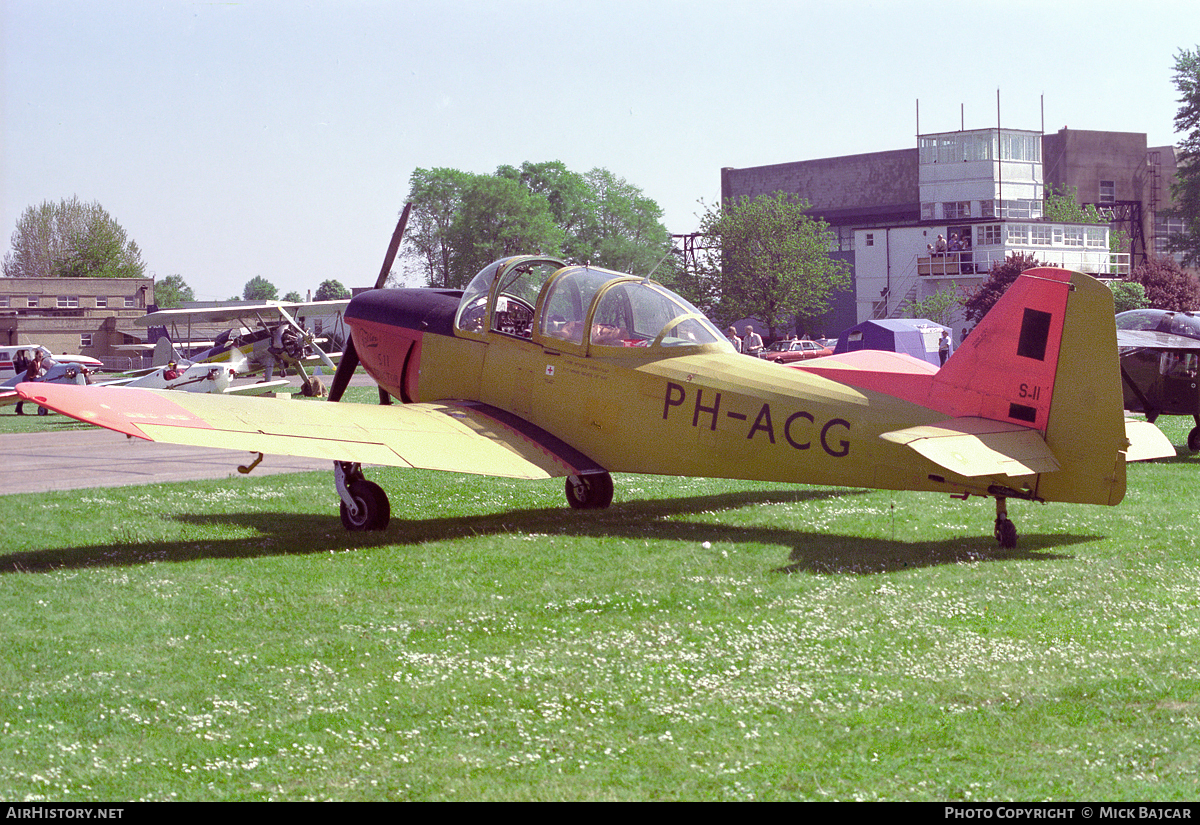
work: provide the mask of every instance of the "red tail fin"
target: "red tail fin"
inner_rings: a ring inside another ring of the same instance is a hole
[[[1072,289],[1070,271],[1054,268],[1040,268],[1024,272],[983,318],[933,379],[928,406],[953,416],[976,416],[1015,423],[1046,431],[1054,390],[1069,293]]]

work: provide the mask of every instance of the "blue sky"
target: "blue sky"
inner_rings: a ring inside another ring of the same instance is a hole
[[[312,289],[329,277],[351,286],[373,283],[414,169],[441,166],[486,173],[503,164],[559,159],[576,172],[604,166],[660,203],[670,232],[694,232],[701,204],[719,198],[720,170],[915,146],[918,100],[922,132],[994,126],[999,89],[1003,126],[1034,130],[1063,128],[1145,132],[1152,146],[1175,143],[1174,55],[1200,42],[1200,8],[1192,1],[1020,0],[984,5],[895,2],[588,0],[369,1],[0,0],[0,227],[4,252],[21,211],[34,204],[73,196],[102,204],[138,243],[151,275],[180,274],[204,300],[237,296],[247,280],[261,274],[284,291]]]

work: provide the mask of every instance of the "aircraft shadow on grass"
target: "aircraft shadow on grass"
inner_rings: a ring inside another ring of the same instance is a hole
[[[708,540],[713,546],[770,545],[792,548],[785,564],[771,570],[778,573],[867,574],[955,563],[1020,559],[1050,561],[1071,557],[1047,550],[1093,541],[1101,537],[1058,533],[1027,536],[1025,549],[1001,548],[989,537],[969,536],[938,540],[908,541],[774,527],[733,525],[677,519],[690,514],[863,495],[865,490],[765,490],[658,500],[616,502],[609,510],[571,511],[568,519],[561,508],[522,509],[496,513],[438,518],[395,519],[387,531],[346,534],[335,516],[266,512],[193,515],[177,513],[170,518],[198,526],[236,527],[254,531],[254,535],[233,539],[143,540],[132,534],[114,543],[0,554],[0,573],[38,573],[62,569],[116,567],[158,562],[184,562],[218,558],[228,559],[339,552],[361,548],[509,534],[564,536],[686,542],[699,545]]]
[[[1200,462],[1200,455],[1183,449],[1176,446],[1177,454],[1173,457],[1164,457],[1156,459],[1150,466],[1165,464],[1166,465],[1195,465]]]

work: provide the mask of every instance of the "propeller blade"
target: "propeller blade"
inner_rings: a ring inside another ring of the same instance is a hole
[[[412,207],[412,202],[407,202],[403,210],[388,247],[383,264],[375,285],[376,289],[383,288],[389,275],[403,237]]]
[[[348,335],[343,352],[332,382],[328,391],[328,401],[335,402],[339,401],[348,385],[352,376],[359,364],[359,359],[353,341],[352,335]]]
[[[328,392],[328,401],[335,402],[340,400],[349,384],[352,376],[359,365],[359,359],[353,341],[352,335],[348,335],[341,359]],[[382,289],[389,275],[400,246],[412,208],[412,202],[407,202],[402,212],[389,244],[382,267],[375,284],[375,289]],[[391,398],[383,389],[379,388],[380,404],[391,404]]]

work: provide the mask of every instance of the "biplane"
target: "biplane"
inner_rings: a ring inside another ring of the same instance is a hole
[[[324,365],[333,374],[340,353],[328,354],[317,345],[319,339],[326,341],[344,340],[348,332],[343,325],[343,313],[349,302],[341,300],[296,303],[280,302],[207,308],[159,310],[136,320],[141,327],[160,328],[173,345],[167,355],[156,349],[156,363],[167,357],[184,358],[193,362],[223,364],[242,358],[247,366],[238,370],[240,375],[266,371],[266,381],[271,381],[275,370],[294,369],[303,379],[306,394],[317,394],[305,366]],[[198,337],[207,339],[199,347],[194,345]]]

